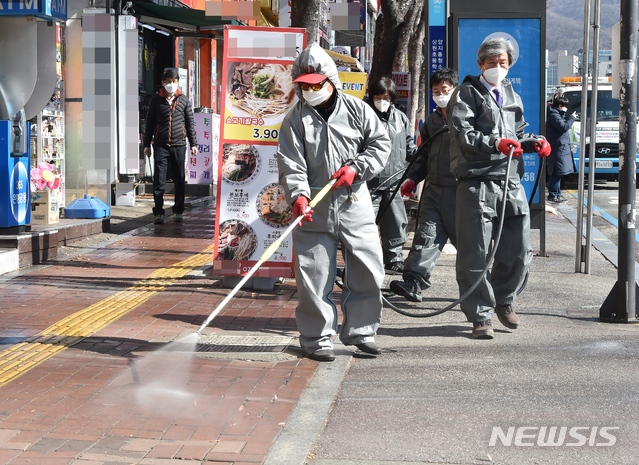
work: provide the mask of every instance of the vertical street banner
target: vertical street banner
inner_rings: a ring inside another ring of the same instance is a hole
[[[429,11],[428,48],[427,55],[429,62],[429,78],[437,70],[446,66],[446,0],[429,0]],[[432,93],[429,86],[428,97],[428,102],[429,114],[436,110],[436,105],[432,99]]]
[[[220,130],[214,260],[214,273],[222,275],[245,275],[270,245],[277,240],[293,218],[291,208],[286,201],[283,189],[279,184],[276,154],[280,127],[286,113],[298,102],[291,76],[293,60],[306,46],[306,34],[304,29],[226,26],[225,30],[221,100],[222,108]],[[292,241],[288,238],[271,258],[254,275],[260,277],[291,277],[293,273],[293,260]]]
[[[220,117],[217,114],[202,112],[204,113],[194,113],[195,131],[198,144],[198,152],[195,156],[190,153],[190,149],[187,153],[187,184],[211,184],[217,181],[217,166],[219,143]]]

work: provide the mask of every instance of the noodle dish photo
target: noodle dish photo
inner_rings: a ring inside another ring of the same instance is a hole
[[[264,119],[269,121],[268,125],[275,125],[281,123],[286,112],[293,106],[297,97],[291,77],[291,71],[292,65],[287,65],[267,63],[229,62],[228,67],[228,77],[226,86],[228,90],[228,100],[231,110],[235,116],[247,116]]]
[[[234,219],[221,222],[219,229],[218,254],[217,260],[248,260],[256,249],[257,245],[256,235],[251,226],[243,221]]]

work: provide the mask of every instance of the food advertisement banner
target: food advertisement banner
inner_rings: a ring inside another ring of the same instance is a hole
[[[276,153],[280,127],[286,113],[298,100],[291,77],[293,60],[306,46],[305,30],[289,28],[235,27],[230,26],[225,29],[222,86],[222,108],[219,150],[214,269],[217,275],[245,275],[270,245],[279,238],[292,219],[292,211],[285,199],[284,192],[278,181]],[[274,254],[254,275],[261,277],[291,277],[293,257],[292,240],[288,236]]]

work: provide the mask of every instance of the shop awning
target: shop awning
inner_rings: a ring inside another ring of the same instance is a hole
[[[325,50],[333,60],[338,67],[343,67],[348,68],[352,72],[360,72],[364,73],[367,71],[365,69],[357,59],[352,57],[335,52],[329,50]]]
[[[139,18],[142,23],[167,29],[198,32],[202,31],[222,30],[225,25],[241,25],[242,23],[236,20],[221,20],[206,16],[204,11],[195,9],[166,6],[140,1],[133,0],[131,10],[133,10],[133,14]]]

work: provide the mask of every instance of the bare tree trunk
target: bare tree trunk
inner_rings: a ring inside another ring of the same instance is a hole
[[[426,36],[427,10],[422,7],[418,22],[410,41],[408,54],[409,58],[409,71],[411,75],[411,113],[408,117],[412,123],[417,118],[423,119],[425,115],[424,107],[419,107],[419,101],[424,102],[423,93],[427,92],[426,86],[422,83],[422,67],[424,62],[427,62],[423,58],[423,52],[424,40]]]
[[[291,26],[294,27],[307,29],[307,45],[318,42],[319,38],[319,12],[320,0],[295,0],[291,2]]]
[[[410,66],[409,62],[410,44],[419,26],[422,15],[422,11],[424,11],[424,0],[413,0],[408,6],[406,13],[404,26],[400,32],[399,39],[393,70],[403,72],[409,71]]]
[[[376,36],[376,42],[380,45],[375,47],[371,67],[371,71],[369,81],[374,82],[385,76],[391,78],[400,35],[405,22],[406,13],[413,0],[380,0],[384,23],[383,32],[383,37],[378,41]]]

